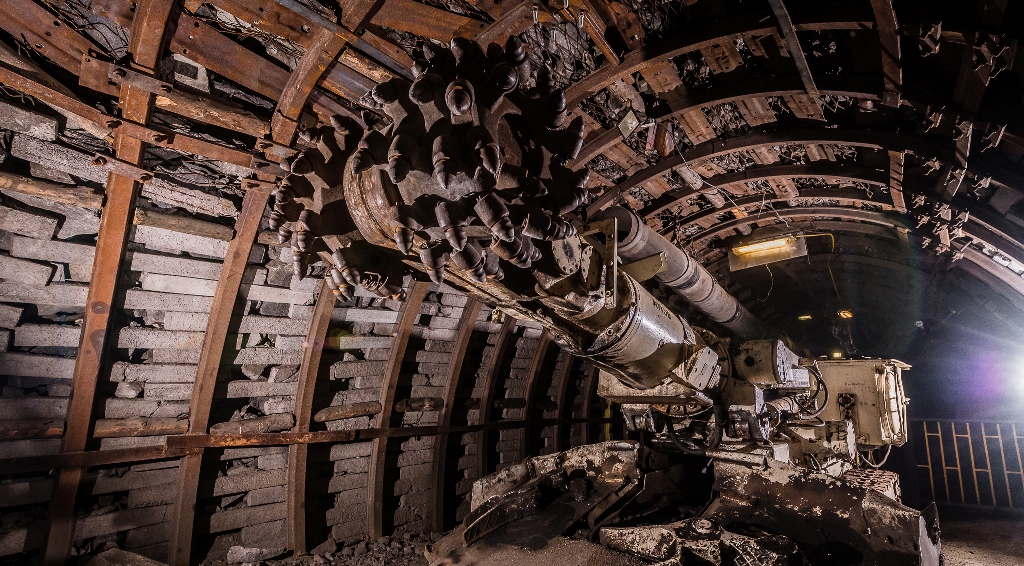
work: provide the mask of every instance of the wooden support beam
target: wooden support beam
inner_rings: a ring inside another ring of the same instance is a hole
[[[336,301],[334,294],[321,282],[320,289],[303,347],[303,355],[297,377],[299,385],[295,396],[294,407],[295,425],[291,432],[300,433],[309,432],[312,413],[312,406],[322,353],[331,317]],[[287,502],[288,506],[287,525],[290,549],[297,554],[305,554],[308,550],[308,541],[306,535],[306,488],[308,447],[304,444],[289,445],[287,489]]]
[[[469,298],[461,316],[445,378],[444,405],[439,415],[438,427],[450,427],[459,386],[464,385],[461,381],[464,363],[476,321],[481,310],[481,303],[473,298]],[[448,455],[449,435],[440,435],[435,439],[432,464],[433,490],[433,511],[432,516],[433,530],[439,532],[446,530],[445,514],[448,491],[447,486],[455,483],[448,475]]]
[[[141,184],[129,177],[111,173],[107,185],[107,199],[101,216],[79,348],[72,379],[72,396],[69,404],[61,453],[85,451],[92,425],[95,396],[101,371],[106,366],[103,354],[107,348],[121,268]],[[50,520],[42,562],[46,566],[64,564],[73,543],[75,528],[75,510],[78,488],[85,471],[81,468],[67,468],[59,471],[50,505]],[[130,45],[134,64],[145,69],[153,69],[158,61],[166,24],[175,5],[174,0],[140,0],[138,7],[141,15],[132,30],[133,40]],[[152,94],[130,86],[122,86],[119,104],[124,118],[142,124],[149,123],[154,102]],[[142,164],[146,144],[118,133],[113,139],[117,158],[137,166]]]
[[[560,372],[555,377],[558,384],[557,393],[554,399],[557,405],[555,417],[559,422],[571,417],[571,409],[568,397],[569,383],[574,380],[574,377],[578,371],[581,360],[565,350],[563,354],[567,357]],[[563,424],[555,425],[552,442],[554,452],[564,451],[569,448],[567,440],[568,434],[567,426]]]
[[[498,333],[496,341],[492,351],[492,355],[484,374],[485,375],[479,407],[478,423],[485,424],[490,423],[497,389],[500,384],[499,373],[516,328],[517,320],[505,313],[505,319]],[[489,437],[487,430],[481,430],[477,439],[477,459],[476,478],[484,477],[490,468]]]
[[[875,18],[881,52],[882,68],[884,84],[884,91],[882,97],[882,104],[895,108],[899,106],[902,88],[901,53],[899,28],[892,0],[871,0],[871,4]]]
[[[233,313],[248,259],[270,196],[270,187],[266,184],[258,184],[246,193],[235,227],[236,237],[230,242],[214,295],[198,365],[190,405],[189,435],[203,435],[207,432],[215,387],[222,368],[221,364]],[[182,459],[179,469],[170,540],[168,563],[174,566],[189,566],[198,487],[203,455],[201,450]]]
[[[394,406],[394,399],[402,364],[414,324],[418,317],[421,305],[429,287],[429,283],[415,280],[409,289],[395,328],[395,336],[385,367],[379,399],[382,409],[378,419],[379,427],[390,427]],[[367,489],[367,533],[371,541],[383,536],[383,508],[387,439],[379,438],[374,440],[371,448],[369,477]]]
[[[537,416],[537,411],[534,406],[537,400],[539,382],[544,368],[549,360],[549,350],[552,343],[551,333],[545,328],[542,332],[538,341],[525,386],[524,397],[526,404],[522,414],[522,419],[529,420]],[[518,460],[522,460],[532,455],[535,445],[535,438],[529,433],[532,431],[523,430],[520,435],[518,453]],[[557,346],[555,353],[557,357]]]
[[[290,75],[284,87],[271,121],[271,131],[272,139],[279,143],[290,145],[296,133],[299,117],[310,94],[327,68],[339,54],[347,40],[330,30],[321,28],[317,31],[308,49]]]

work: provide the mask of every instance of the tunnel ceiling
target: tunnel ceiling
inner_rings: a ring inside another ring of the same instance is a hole
[[[939,351],[966,333],[1020,336],[1024,323],[1024,66],[1018,54],[1024,6],[1003,0],[928,1],[860,0],[221,0],[0,0],[0,375],[3,379],[0,457],[4,514],[0,558],[38,551],[49,565],[117,536],[172,564],[188,564],[218,532],[240,531],[243,543],[306,550],[318,543],[305,529],[315,514],[339,542],[388,532],[442,530],[465,516],[471,481],[521,458],[611,437],[611,408],[597,397],[595,368],[557,349],[548,333],[467,297],[451,286],[404,280],[338,301],[328,292],[327,265],[292,253],[290,242],[306,236],[276,231],[271,194],[313,139],[309,132],[338,114],[375,129],[389,125],[368,92],[397,75],[409,78],[425,47],[462,38],[503,45],[514,35],[524,44],[531,71],[520,80],[535,87],[541,68],[565,95],[567,111],[586,125],[583,146],[567,167],[589,171],[589,201],[567,216],[579,221],[611,205],[626,206],[708,268],[747,308],[807,355],[912,356],[930,348],[942,364],[963,350]],[[808,255],[732,272],[727,255],[733,244],[781,233],[806,236]],[[653,290],[700,326],[708,322],[667,289]],[[305,513],[307,465],[320,471],[308,496],[324,508]],[[7,498],[25,512],[9,520]]]

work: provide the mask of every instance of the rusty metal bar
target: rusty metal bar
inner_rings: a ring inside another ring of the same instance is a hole
[[[79,74],[82,58],[92,49],[97,49],[88,39],[57,19],[49,12],[31,0],[3,0],[0,4],[4,18],[0,18],[0,27],[17,39],[23,39],[30,48],[59,66],[75,75]],[[130,45],[129,51],[135,55],[137,60],[148,60],[139,57],[134,45]]]
[[[570,404],[567,398],[568,389],[568,384],[574,377],[575,372],[572,369],[578,369],[580,360],[567,351],[564,352],[567,357],[561,372],[554,378],[559,380],[557,392],[555,400],[558,406],[556,411],[555,418],[560,421],[566,419],[571,413]],[[554,427],[552,443],[554,452],[564,451],[568,447],[564,441],[565,433],[565,424],[559,424]]]
[[[462,385],[461,380],[463,366],[476,321],[481,310],[481,302],[469,297],[459,321],[459,328],[454,341],[454,346],[448,365],[443,396],[444,405],[439,415],[438,427],[445,428],[450,426],[458,389]],[[445,510],[449,435],[440,435],[435,439],[432,464],[433,490],[433,511],[432,516],[433,530],[440,532],[445,530]]]
[[[221,371],[221,364],[231,321],[246,265],[270,194],[269,186],[257,184],[246,193],[235,227],[236,236],[229,244],[215,292],[205,333],[190,404],[189,435],[204,435],[207,431],[216,383]],[[179,469],[176,495],[173,513],[168,562],[173,566],[188,566],[190,560],[194,518],[202,456],[202,451],[183,457]]]
[[[785,5],[783,0],[768,0],[777,20],[788,50],[795,65],[808,95],[820,106],[818,89],[816,85],[797,35],[794,23]]]
[[[492,356],[485,371],[485,375],[478,412],[478,423],[485,424],[490,423],[497,389],[500,381],[498,375],[510,344],[517,324],[517,320],[506,314],[505,319],[499,331],[496,342],[492,351]],[[476,477],[479,478],[487,475],[490,464],[490,456],[488,448],[489,436],[487,430],[481,430],[477,438],[477,458]]]
[[[110,326],[122,263],[134,214],[135,204],[141,185],[129,177],[110,173],[106,190],[106,201],[101,216],[81,338],[72,378],[72,396],[69,404],[61,453],[85,451],[91,428],[97,385],[104,362],[103,355],[108,346]],[[84,468],[65,468],[58,472],[50,505],[48,531],[42,561],[44,565],[64,564],[74,540],[76,499],[79,485],[85,472]],[[174,0],[141,0],[138,7],[143,17],[137,18],[133,31],[132,55],[134,64],[145,69],[153,69],[158,61],[166,23],[174,6]],[[124,118],[148,124],[154,103],[152,94],[130,86],[121,88],[120,104]],[[146,144],[117,132],[114,138],[114,147],[117,157],[136,166],[142,163]]]
[[[429,287],[428,282],[414,281],[409,289],[395,328],[395,336],[385,368],[379,399],[382,410],[378,417],[378,423],[382,427],[390,427],[395,395],[402,364],[412,329],[419,315],[420,307]],[[367,533],[371,541],[383,536],[383,508],[386,455],[388,442],[386,438],[373,439],[370,458],[370,469],[367,490]]]
[[[309,96],[326,69],[336,59],[347,40],[326,29],[320,29],[315,34],[313,40],[284,85],[271,121],[271,135],[273,140],[279,143],[290,144],[294,138],[298,123],[298,119]]]
[[[901,52],[899,27],[893,6],[892,0],[871,0],[871,4],[874,14],[880,43],[884,89],[882,99],[883,104],[894,108],[899,106],[902,88]]]
[[[530,420],[532,415],[536,413],[534,406],[536,401],[538,382],[548,357],[552,339],[550,332],[545,328],[539,338],[529,372],[524,393],[524,397],[526,404],[522,414],[523,419]],[[518,452],[518,461],[530,456],[535,446],[534,440],[526,429],[520,432]],[[557,348],[555,353],[557,357]]]
[[[336,299],[332,292],[321,282],[318,296],[303,347],[303,355],[297,378],[299,386],[296,392],[294,404],[295,425],[291,432],[300,433],[309,432],[312,413],[312,404],[324,345]],[[306,534],[306,487],[308,447],[304,444],[289,445],[287,489],[287,527],[291,549],[297,554],[305,554],[308,549]]]

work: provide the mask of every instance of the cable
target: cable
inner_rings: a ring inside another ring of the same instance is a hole
[[[858,457],[862,463],[874,469],[879,469],[884,465],[891,454],[892,448],[891,444],[887,446],[886,453],[881,462],[876,464],[868,460],[862,453],[858,452]],[[873,451],[870,451],[869,454],[873,457]]]
[[[774,284],[774,280],[773,275],[768,264],[765,264],[766,269],[767,269],[770,276],[770,287],[767,294],[763,299],[757,300],[762,303],[767,301],[773,289]]]
[[[823,237],[829,237],[831,240],[831,247],[827,266],[832,284],[841,308],[844,304],[844,303],[838,290],[831,264],[833,258],[835,247],[835,239],[834,234],[828,233],[809,233],[795,236],[798,238]]]

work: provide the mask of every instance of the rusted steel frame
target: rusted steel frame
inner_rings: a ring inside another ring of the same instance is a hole
[[[303,348],[303,354],[297,378],[299,383],[294,402],[295,425],[291,432],[300,433],[309,432],[312,413],[312,403],[324,345],[336,298],[321,280],[319,292]],[[287,527],[290,548],[297,554],[303,554],[309,551],[306,536],[306,488],[308,447],[304,444],[289,445],[287,481]]]
[[[840,144],[858,147],[877,148],[914,152],[920,155],[940,155],[944,152],[951,155],[949,149],[926,138],[873,130],[854,130],[843,128],[826,129],[822,128],[801,128],[790,130],[779,130],[771,132],[760,132],[729,139],[714,139],[662,160],[634,174],[620,184],[606,190],[588,209],[591,214],[614,203],[620,194],[684,165],[697,165],[710,158],[718,157],[737,152],[772,146],[782,143],[815,144]]]
[[[751,167],[744,171],[713,176],[706,181],[711,185],[721,187],[735,183],[777,178],[812,177],[842,179],[879,185],[888,185],[888,172],[856,166],[846,166],[831,162],[823,163],[819,162],[800,165],[779,165]],[[642,218],[647,219],[671,207],[685,202],[689,198],[701,192],[688,187],[663,195],[639,212]]]
[[[260,169],[262,160],[248,153],[169,130],[143,125],[145,123],[132,120],[122,111],[122,118],[105,114],[85,103],[54,90],[0,65],[0,82],[50,104],[80,116],[121,137],[131,138],[143,143],[157,145],[245,167]],[[133,91],[145,92],[134,86]]]
[[[51,13],[31,0],[2,0],[0,6],[3,16],[0,20],[0,26],[15,38],[24,40],[29,47],[66,70],[77,75],[83,58],[89,51],[97,49],[87,38],[66,25]]]
[[[605,65],[569,88],[566,92],[569,108],[573,108],[583,100],[591,96],[612,82],[650,66],[702,48],[733,41],[745,35],[768,35],[778,30],[774,24],[766,23],[766,16],[770,18],[770,12],[721,20],[711,24],[702,23],[675,35],[672,39],[655,44],[627,54],[619,65]],[[826,29],[871,29],[874,23],[850,5],[836,6],[829,19],[807,18],[801,13],[795,16],[795,27],[797,31]]]
[[[533,14],[533,7],[538,5],[528,2],[519,2],[509,9],[488,11],[491,15],[495,17],[495,21],[487,25],[475,38],[480,45],[485,48],[491,43],[504,44],[510,36],[519,34],[534,25]],[[553,18],[544,6],[540,5],[537,15],[540,24],[553,22]],[[505,8],[509,3],[500,3]]]
[[[527,379],[524,394],[526,405],[523,410],[522,418],[528,420],[537,412],[534,406],[538,393],[537,389],[541,373],[547,360],[552,340],[550,332],[546,329],[542,331],[538,341]],[[518,453],[518,459],[521,460],[530,456],[535,443],[528,430],[523,430],[520,434]],[[557,356],[558,350],[553,353]]]
[[[561,421],[557,419],[510,420],[474,425],[458,425],[446,427],[431,426],[374,428],[334,431],[314,431],[302,433],[285,432],[280,433],[188,435],[168,436],[167,441],[167,449],[188,450],[193,453],[201,449],[249,446],[267,446],[301,444],[315,444],[360,441],[457,433],[516,429],[526,427],[545,427],[561,423],[604,423],[610,420],[602,418],[572,418]]]
[[[500,380],[498,375],[500,371],[509,346],[512,340],[517,324],[517,320],[505,313],[505,319],[498,333],[497,339],[492,351],[492,355],[484,374],[484,381],[482,387],[482,394],[478,410],[478,423],[485,424],[490,423],[496,393]],[[476,478],[484,477],[488,473],[490,456],[488,446],[489,436],[487,430],[481,430],[477,438]]]
[[[298,125],[298,119],[311,92],[328,66],[338,55],[346,43],[345,39],[326,29],[319,29],[308,49],[290,75],[284,87],[271,120],[271,136],[274,141],[284,144],[289,144],[293,141]]]
[[[246,193],[235,226],[236,236],[229,244],[213,298],[193,388],[189,412],[189,435],[201,435],[207,432],[215,387],[222,368],[221,364],[234,311],[247,262],[270,195],[270,186],[258,184]],[[202,457],[202,451],[182,458],[179,469],[169,549],[169,564],[176,566],[187,566],[190,560],[195,508]]]
[[[805,94],[800,81],[793,77],[780,76],[776,77],[765,77],[725,84],[698,91],[679,94],[675,97],[665,101],[669,112],[655,119],[662,120],[682,115],[686,111],[711,107],[729,102],[734,102],[756,97],[770,97]],[[872,77],[828,75],[820,78],[821,86],[818,90],[819,94],[839,96],[847,96],[864,99],[876,100],[880,98],[877,86],[878,80]]]
[[[33,472],[44,472],[56,469],[85,469],[97,466],[179,457],[187,454],[189,450],[177,448],[170,449],[162,445],[127,449],[71,452],[52,455],[15,458],[0,459],[0,469],[4,470],[4,474],[15,474]]]
[[[720,209],[712,208],[679,220],[677,224],[681,226],[697,223],[713,218],[725,211],[754,205],[763,204],[767,207],[777,203],[803,199],[829,199],[850,200],[866,204],[883,206],[888,209],[893,209],[882,193],[873,198],[866,198],[864,191],[857,189],[807,189],[800,192],[799,196],[781,198],[774,196],[769,197],[759,194],[734,198],[727,206]]]
[[[396,390],[408,343],[423,300],[429,288],[429,283],[415,280],[409,289],[401,310],[395,329],[395,335],[384,371],[379,400],[382,410],[378,417],[378,422],[381,428],[390,427]],[[367,488],[367,533],[371,541],[383,536],[383,507],[387,438],[375,438],[372,445],[369,465],[370,469]]]
[[[134,215],[136,198],[141,189],[140,183],[128,177],[111,173],[106,188],[106,201],[101,215],[81,337],[72,378],[72,396],[69,404],[61,453],[85,451],[91,429],[96,391],[107,348],[121,268]],[[42,559],[44,565],[64,564],[74,539],[77,491],[84,473],[84,468],[65,468],[58,472],[50,505],[47,539]],[[135,37],[133,61],[142,68],[153,68],[158,60],[166,23],[174,4],[172,0],[141,0],[138,7],[145,16],[137,19],[138,25],[132,30]],[[125,119],[148,124],[154,103],[153,95],[129,85],[121,88],[120,105]],[[146,144],[117,132],[114,137],[114,150],[118,158],[135,165],[142,164]]]
[[[616,144],[623,140],[621,132],[614,127],[601,133],[595,137],[582,148],[575,159],[568,164],[568,167],[572,169],[578,169]]]
[[[721,223],[699,233],[690,239],[690,241],[699,241],[745,225],[752,224],[756,222],[780,218],[789,218],[805,216],[832,217],[848,221],[866,222],[891,227],[910,228],[906,223],[905,216],[880,213],[873,211],[843,207],[801,207],[769,211],[755,214]]]
[[[567,398],[568,386],[574,375],[573,368],[577,366],[580,360],[567,351],[563,351],[566,358],[562,369],[555,377],[558,383],[556,396],[554,400],[557,406],[555,417],[558,421],[564,421],[571,412]],[[553,441],[553,451],[558,452],[563,451],[568,448],[563,441],[566,424],[558,424],[554,426]]]
[[[116,91],[121,83],[129,83],[157,95],[155,105],[158,109],[203,123],[258,137],[270,132],[270,122],[242,109],[222,103],[215,97],[202,96],[174,88],[174,85],[123,66],[86,56],[82,63],[82,72],[79,78],[79,85],[101,92]]]
[[[458,389],[461,384],[462,370],[477,319],[482,307],[481,302],[469,297],[459,321],[459,328],[454,341],[454,347],[450,357],[445,378],[445,387],[443,395],[444,405],[439,415],[438,427],[445,428],[450,426]],[[449,435],[440,435],[435,439],[432,464],[433,490],[433,511],[432,516],[433,530],[440,532],[444,530],[444,516],[446,496],[446,484]]]
[[[871,4],[874,14],[880,43],[884,87],[882,102],[885,106],[899,107],[902,87],[901,53],[899,27],[891,0],[871,0]]]
[[[373,24],[411,33],[446,43],[456,37],[474,38],[487,27],[487,23],[420,3],[413,0],[385,0],[384,4],[370,20]]]
[[[788,50],[795,65],[808,95],[820,106],[818,89],[816,85],[797,35],[794,23],[785,5],[783,0],[768,0],[772,8],[778,23]]]
[[[593,400],[596,395],[599,371],[599,367],[595,364],[591,363],[590,371],[587,382],[584,387],[582,412],[585,419],[591,418],[591,412]],[[590,424],[583,424],[581,431],[581,441],[584,445],[593,442]]]

